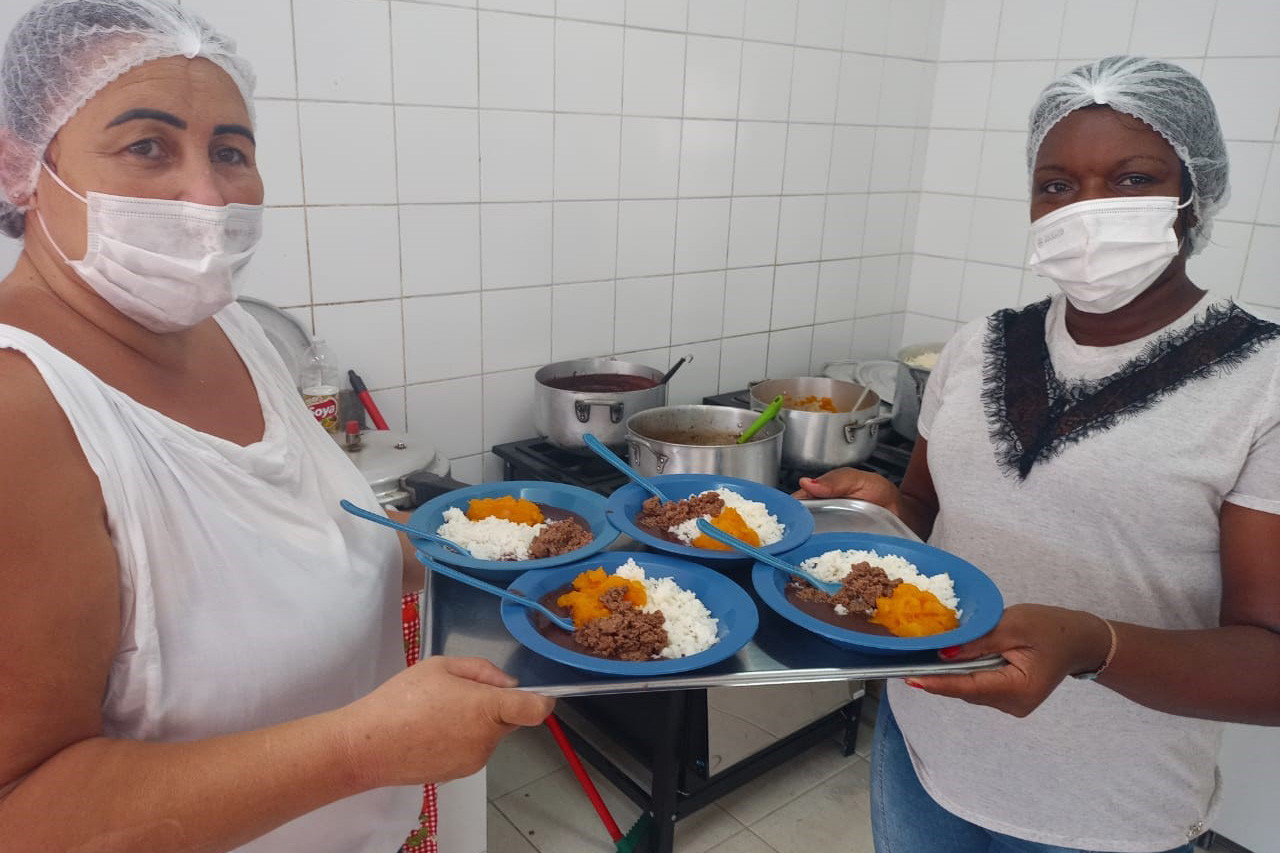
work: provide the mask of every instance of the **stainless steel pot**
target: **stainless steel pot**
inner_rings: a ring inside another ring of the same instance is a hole
[[[893,405],[892,428],[904,436],[915,441],[918,435],[917,422],[924,391],[932,370],[907,364],[909,360],[922,355],[940,353],[943,343],[924,343],[903,347],[898,354],[898,368]]]
[[[811,396],[830,397],[837,412],[814,412],[783,408],[778,415],[786,426],[782,449],[782,465],[804,471],[823,471],[864,461],[872,454],[877,440],[879,428],[890,421],[889,415],[879,415],[880,396],[860,384],[822,377],[801,377],[760,382],[751,386],[750,403],[753,410],[763,410],[774,397],[783,393],[796,400]]]
[[[785,426],[776,419],[762,427],[753,439],[740,445],[732,441],[757,418],[756,413],[741,408],[703,405],[684,405],[650,409],[627,418],[627,441],[631,465],[645,476],[676,473],[710,473],[741,478],[771,486],[777,486]],[[685,437],[690,433],[705,436],[722,434],[726,441],[716,444],[693,444]]]
[[[545,384],[551,380],[590,374],[618,374],[644,377],[659,382],[663,375],[662,371],[644,365],[604,358],[587,358],[553,363],[538,370],[535,375],[534,421],[536,429],[553,444],[565,449],[586,451],[583,434],[590,432],[607,445],[620,446],[627,440],[626,421],[628,417],[641,411],[666,404],[667,385],[662,384],[634,391],[591,392],[563,390]]]

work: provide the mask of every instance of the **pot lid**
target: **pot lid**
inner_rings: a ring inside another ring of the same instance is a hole
[[[411,472],[424,469],[443,476],[449,473],[449,460],[439,455],[435,447],[423,439],[392,431],[371,431],[362,432],[361,450],[347,454],[366,479],[375,492],[396,487],[401,477]]]
[[[262,327],[268,339],[279,353],[293,379],[297,379],[299,369],[302,365],[303,355],[312,342],[312,338],[309,332],[296,317],[268,302],[242,295],[237,300],[240,304]]]

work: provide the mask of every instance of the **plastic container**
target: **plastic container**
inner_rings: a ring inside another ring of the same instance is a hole
[[[303,354],[298,379],[298,386],[306,404],[319,423],[331,434],[339,432],[339,410],[340,374],[335,358],[323,340],[316,338]]]

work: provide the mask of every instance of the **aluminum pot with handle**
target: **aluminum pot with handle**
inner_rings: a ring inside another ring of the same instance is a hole
[[[778,419],[766,423],[748,442],[736,445],[736,439],[757,417],[756,412],[734,407],[699,405],[684,405],[650,409],[632,416],[627,421],[627,443],[631,465],[646,477],[674,473],[704,473],[736,477],[777,487],[784,426]]]
[[[812,411],[784,407],[778,415],[786,426],[782,449],[783,466],[804,471],[823,471],[838,467],[857,464],[867,459],[873,453],[880,427],[889,423],[891,416],[879,414],[880,397],[873,391],[857,384],[824,377],[801,377],[766,381],[753,384],[750,390],[750,404],[753,410],[761,410],[778,394],[790,400],[801,400],[808,397],[830,398],[836,412]]]
[[[918,437],[917,422],[925,388],[932,371],[932,366],[943,347],[943,343],[924,343],[903,347],[898,354],[898,368],[893,405],[892,426],[898,433],[914,441]],[[923,358],[928,367],[920,363]]]
[[[552,363],[535,372],[534,423],[539,433],[560,448],[587,452],[582,436],[590,432],[607,445],[621,447],[626,441],[626,419],[635,413],[666,404],[667,385],[661,383],[663,371],[640,364],[604,358],[586,358]],[[577,384],[598,388],[610,387],[614,390],[578,390],[556,387],[549,383],[572,385],[577,381],[600,376],[618,376],[616,384],[606,380],[593,386],[585,381]]]

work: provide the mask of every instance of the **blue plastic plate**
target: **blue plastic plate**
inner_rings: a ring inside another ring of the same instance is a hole
[[[813,516],[798,500],[777,489],[744,479],[708,474],[673,474],[650,477],[650,481],[672,500],[679,500],[710,490],[722,488],[732,490],[747,499],[763,503],[785,528],[782,539],[761,549],[768,553],[777,554],[800,546],[810,537],[814,529]],[[629,483],[614,492],[606,502],[606,515],[611,524],[640,543],[668,553],[700,559],[739,560],[750,559],[735,551],[723,551],[699,548],[662,539],[638,527],[634,521],[649,493],[634,483]]]
[[[576,486],[540,481],[508,481],[477,485],[451,491],[437,497],[414,510],[409,525],[434,533],[444,523],[443,514],[447,508],[456,507],[465,512],[471,499],[492,498],[508,495],[571,511],[586,519],[594,538],[592,542],[581,548],[558,556],[535,560],[515,561],[491,561],[460,555],[436,543],[421,539],[415,540],[415,544],[429,557],[449,564],[485,580],[506,582],[529,570],[549,568],[580,560],[605,548],[620,535],[606,520],[604,496]]]
[[[838,627],[802,612],[785,599],[784,587],[790,576],[758,561],[752,568],[752,583],[764,603],[784,618],[840,646],[866,653],[890,654],[936,650],[974,640],[993,629],[1003,614],[1003,598],[995,583],[976,567],[961,558],[925,544],[891,536],[846,532],[815,534],[800,547],[777,556],[795,565],[832,550],[870,550],[882,555],[896,555],[912,562],[923,575],[950,574],[961,613],[959,627],[950,631],[925,637],[907,638],[869,634]]]
[[[500,606],[501,619],[514,638],[528,649],[549,659],[578,669],[608,675],[638,677],[665,675],[696,670],[731,657],[753,637],[758,626],[758,612],[749,594],[731,579],[709,568],[669,556],[650,553],[610,551],[588,560],[543,571],[527,572],[511,583],[508,589],[534,599],[569,585],[580,572],[600,567],[611,573],[629,559],[634,559],[650,577],[670,577],[682,588],[694,592],[718,622],[718,642],[705,651],[682,658],[653,661],[620,661],[601,658],[562,647],[540,634],[533,622],[534,611],[514,603],[502,602]]]

